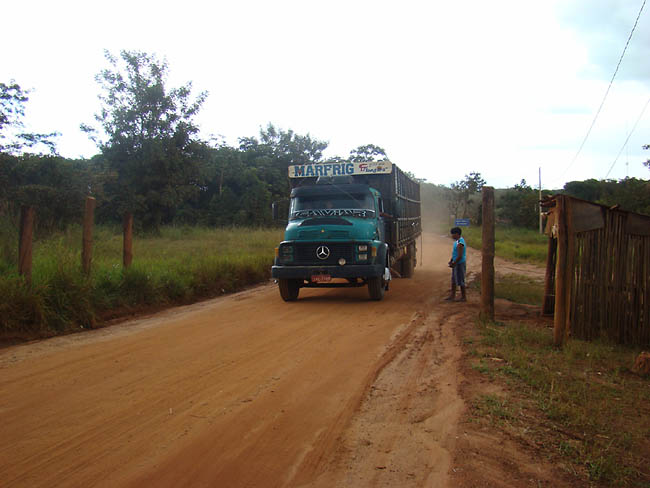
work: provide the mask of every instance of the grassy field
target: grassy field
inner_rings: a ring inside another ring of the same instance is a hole
[[[500,257],[516,262],[528,262],[538,264],[545,264],[548,248],[548,236],[541,234],[536,230],[508,227],[497,227],[495,231],[495,254]],[[482,246],[482,231],[481,227],[475,226],[462,229],[462,234],[469,246],[480,250]]]
[[[495,278],[495,297],[504,299],[519,303],[533,305],[539,305],[543,302],[544,292],[544,283],[540,281],[521,275],[515,274],[502,275]],[[480,274],[469,284],[470,288],[475,290],[479,295],[481,292],[481,279]]]
[[[27,286],[17,273],[16,264],[15,235],[3,234],[0,249],[0,339],[29,339],[57,334],[81,328],[91,328],[100,325],[105,319],[149,308],[186,303],[236,290],[269,278],[275,248],[282,237],[282,230],[236,229],[212,229],[189,227],[163,228],[156,236],[135,236],[133,245],[134,261],[126,271],[122,267],[122,236],[118,228],[97,227],[95,231],[92,272],[90,277],[83,276],[80,265],[81,243],[81,228],[73,228],[45,239],[35,240],[33,261],[32,286]]]
[[[606,343],[572,340],[561,350],[553,348],[552,329],[521,323],[478,323],[473,335],[464,340],[474,369],[491,380],[504,386],[505,394],[485,394],[473,400],[472,413],[475,422],[487,422],[540,449],[546,458],[570,473],[598,486],[650,486],[650,473],[647,462],[650,451],[650,416],[648,412],[650,392],[648,379],[631,372],[630,368],[639,351]]]

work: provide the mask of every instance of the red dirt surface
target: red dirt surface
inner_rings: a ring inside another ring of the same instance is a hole
[[[423,260],[412,279],[395,279],[383,302],[368,301],[366,289],[301,290],[299,302],[284,303],[273,284],[94,331],[6,348],[0,351],[0,485],[4,487],[49,487],[53,486],[252,487],[308,486],[313,487],[538,486],[530,481],[553,483],[553,470],[512,442],[505,444],[496,432],[484,437],[463,425],[468,387],[463,374],[460,328],[476,318],[478,297],[470,295],[469,304],[442,302],[448,289],[451,240],[429,234],[424,236]],[[472,251],[469,271],[480,269],[480,258]],[[552,486],[564,486],[559,478]]]

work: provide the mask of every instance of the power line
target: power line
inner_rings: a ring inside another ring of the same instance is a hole
[[[643,0],[642,4],[632,29],[626,43],[608,87],[603,98],[595,116],[579,148],[576,154],[570,164],[566,168],[560,177],[564,176],[566,173],[575,162],[580,154],[596,122],[603,107],[614,80],[617,74],[625,54],[644,8],[647,0]]]
[[[647,108],[650,103],[650,97],[646,103],[641,112],[634,125],[632,129],[629,133],[624,143],[616,157],[605,176],[607,178],[616,163],[622,152],[625,148],[631,136],[635,130],[639,122],[643,116]]]

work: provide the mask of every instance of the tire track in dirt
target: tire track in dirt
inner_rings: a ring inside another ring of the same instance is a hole
[[[384,356],[359,408],[347,427],[338,447],[320,476],[313,482],[306,485],[316,487],[364,487],[387,486],[413,487],[446,485],[455,442],[456,424],[465,407],[458,393],[460,381],[457,364],[462,352],[452,323],[464,316],[462,309],[455,311],[440,304],[438,299],[430,299],[424,311],[417,313],[408,329]]]

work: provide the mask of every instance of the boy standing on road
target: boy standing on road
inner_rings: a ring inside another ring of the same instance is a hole
[[[454,241],[452,252],[452,257],[448,264],[452,268],[451,287],[450,295],[444,300],[449,301],[454,301],[457,287],[459,285],[461,292],[461,298],[458,300],[465,303],[466,299],[466,287],[465,283],[466,261],[466,247],[464,239],[461,236],[461,230],[459,227],[455,227],[449,230]]]

